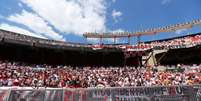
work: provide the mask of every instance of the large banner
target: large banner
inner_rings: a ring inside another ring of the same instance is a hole
[[[65,100],[68,101],[201,101],[201,86],[174,86],[170,87],[147,87],[121,88],[117,88],[99,89],[80,89],[70,93],[66,93],[67,97],[68,96],[70,95],[69,100]]]
[[[161,87],[141,87],[121,88],[106,88],[98,89],[100,88],[86,89],[53,89],[33,90],[28,90],[24,89],[20,90],[0,90],[0,101],[201,101],[201,86],[196,85],[198,86],[181,86]]]

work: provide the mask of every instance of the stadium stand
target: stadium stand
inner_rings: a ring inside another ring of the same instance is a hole
[[[201,101],[200,90],[201,78],[200,51],[201,37],[200,33],[193,35],[180,37],[164,40],[157,40],[150,42],[143,42],[136,45],[119,44],[113,45],[107,44],[97,45],[78,43],[65,42],[45,39],[41,39],[3,30],[0,30],[0,101]]]
[[[193,85],[201,83],[201,74],[200,76],[201,69],[200,65],[189,66],[187,65],[183,65],[175,67],[166,67],[165,71],[161,71],[157,69],[157,68],[162,66],[158,66],[151,70],[146,70],[145,68],[125,67],[81,67],[61,66],[53,67],[49,65],[27,65],[23,63],[19,63],[3,62],[1,60],[0,67],[0,86],[4,86],[35,87],[47,87],[60,88],[64,87],[71,88],[78,88],[101,87],[128,87],[133,86],[131,87],[138,86],[161,86],[184,85]]]

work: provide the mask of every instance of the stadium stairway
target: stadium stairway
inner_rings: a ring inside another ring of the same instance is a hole
[[[147,66],[153,66],[157,64],[157,62],[155,56],[156,54],[165,53],[169,50],[165,49],[163,50],[153,50],[149,52],[148,52],[143,56],[142,57],[142,65]],[[164,55],[159,58],[162,59],[165,54]]]
[[[151,57],[153,54],[153,49],[151,52],[147,52],[143,57],[142,55],[142,65],[147,66],[148,65],[148,61]]]

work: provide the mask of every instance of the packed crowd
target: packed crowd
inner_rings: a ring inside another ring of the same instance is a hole
[[[159,41],[155,41],[147,43],[142,42],[136,45],[118,45],[118,49],[119,48],[130,50],[141,51],[151,49],[171,49],[186,48],[192,47],[198,45],[200,45],[201,43],[201,35],[199,34],[200,35],[186,36],[181,38],[177,38],[161,41],[163,40]]]
[[[169,71],[158,71],[155,66],[155,68],[148,70],[144,68],[126,67],[106,67],[108,68],[102,67],[97,68],[87,67],[78,67],[62,66],[58,66],[53,68],[53,66],[43,65],[30,65],[28,66],[23,64],[7,62],[1,62],[0,65],[0,86],[9,86],[32,87],[51,87],[58,88],[62,87],[71,88],[78,88],[101,87],[119,87],[142,86],[158,86],[165,85],[163,86],[174,85],[184,85],[201,84],[201,70],[198,68],[190,70],[186,70],[181,72]],[[185,66],[188,67],[190,66]]]
[[[150,44],[152,48],[161,49],[161,48],[164,49],[170,49],[183,48],[194,47],[192,46],[200,45],[201,43],[201,35],[197,35],[193,36],[188,36],[186,37],[173,39],[165,41],[157,42],[158,41],[152,42]]]

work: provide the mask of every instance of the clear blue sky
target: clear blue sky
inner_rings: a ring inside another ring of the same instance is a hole
[[[173,24],[187,22],[196,19],[201,19],[201,0],[0,0],[0,28],[9,30],[19,32],[23,34],[31,35],[44,38],[69,41],[76,42],[87,42],[81,35],[85,32],[93,32],[124,31],[128,31],[132,32],[144,29],[150,28],[161,27]],[[201,25],[192,29],[185,29],[180,31],[168,33],[162,33],[158,35],[154,36],[146,36],[142,38],[143,41],[150,40],[161,39],[178,36],[185,35],[189,33],[196,33],[201,32]],[[97,42],[97,40],[89,40],[89,42]],[[125,42],[125,39],[121,40],[120,38],[119,42]],[[136,38],[133,38],[132,42],[135,43]],[[105,40],[106,43],[111,41]]]

